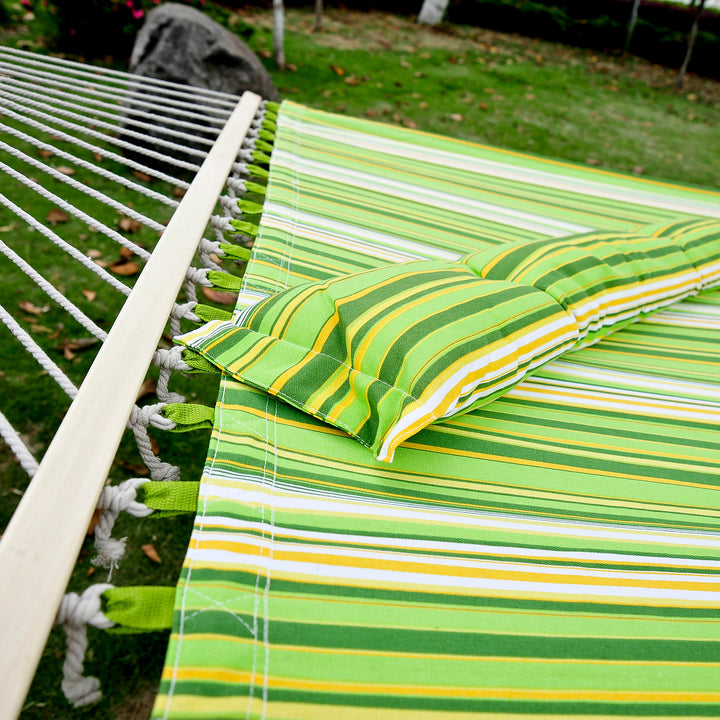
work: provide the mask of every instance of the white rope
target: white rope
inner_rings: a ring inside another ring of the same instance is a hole
[[[39,465],[25,444],[20,436],[4,415],[0,411],[0,434],[15,456],[23,469],[29,477],[33,477]]]
[[[125,554],[127,538],[115,539],[110,536],[120,512],[126,512],[135,517],[148,517],[154,510],[137,501],[137,491],[148,480],[140,478],[133,478],[125,481],[116,486],[106,486],[100,496],[97,507],[101,512],[94,530],[94,544],[97,551],[97,556],[91,560],[92,564],[108,569],[108,583],[111,579],[112,574]]]
[[[169,117],[162,116],[162,124],[158,124],[158,115],[142,111],[132,107],[123,108],[123,112],[110,112],[107,108],[116,109],[118,105],[84,98],[82,106],[77,95],[71,95],[46,87],[39,92],[23,88],[37,88],[37,86],[14,79],[4,82],[5,87],[12,86],[18,96],[43,100],[52,105],[73,108],[81,107],[96,116],[108,118],[124,125],[130,124],[184,139],[190,142],[199,142],[210,147],[214,142],[220,128],[212,128],[208,126],[199,127],[198,125]],[[178,130],[168,127],[166,123],[184,126],[191,129],[199,129],[215,137],[211,138]],[[133,118],[132,116],[142,117],[153,122],[147,122]],[[70,98],[65,100],[60,98]],[[106,108],[101,110],[96,108]]]
[[[145,464],[148,468],[152,479],[156,481],[175,481],[180,479],[180,469],[159,459],[153,452],[147,429],[150,425],[163,430],[171,430],[177,425],[160,413],[167,403],[158,403],[141,407],[136,405],[132,409],[128,425],[135,437],[139,452]]]
[[[96,174],[105,179],[139,193],[171,207],[177,207],[178,201],[164,195],[131,180],[83,159],[3,123],[0,123],[0,130],[20,140],[52,154],[54,156],[65,160]]]
[[[189,93],[180,89],[178,83],[161,79],[135,75],[127,72],[105,68],[93,67],[92,71],[88,71],[86,64],[61,58],[44,56],[40,57],[34,53],[13,48],[0,46],[0,55],[11,56],[7,58],[14,62],[18,57],[23,59],[21,65],[32,65],[40,67],[45,67],[72,75],[89,78],[97,81],[101,80],[108,84],[126,85],[129,81],[139,79],[146,84],[156,86],[159,90],[173,96],[187,97]],[[207,101],[212,102],[232,109],[237,103],[238,98],[233,94],[206,88],[194,88],[197,92],[207,96]]]
[[[197,120],[206,119],[210,122],[223,126],[229,114],[227,110],[204,106],[200,103],[174,100],[151,93],[135,91],[132,82],[125,91],[124,100],[131,98],[133,103],[152,108],[157,107],[158,111],[171,112],[181,117],[192,118]],[[11,77],[15,75],[40,81],[36,84],[52,87],[73,88],[79,94],[101,97],[118,100],[118,92],[111,93],[92,89],[85,83],[72,80],[66,77],[61,80],[56,80],[57,73],[32,70],[27,67],[19,67],[0,61],[0,69],[7,75]],[[195,111],[198,106],[217,117],[206,116]],[[144,96],[148,101],[141,100]]]
[[[76,708],[93,704],[101,699],[100,682],[96,677],[84,677],[84,663],[87,646],[87,625],[103,629],[111,628],[116,624],[104,616],[101,610],[101,597],[104,592],[114,587],[108,584],[97,584],[87,588],[82,594],[68,593],[63,597],[56,619],[56,624],[62,625],[66,635],[67,647],[63,670],[62,690],[68,701]]]
[[[73,383],[68,379],[62,371],[34,340],[17,322],[4,307],[0,304],[0,320],[7,326],[10,331],[43,368],[57,383],[72,400],[77,394],[77,389]]]
[[[52,134],[60,140],[73,144],[92,153],[119,163],[150,176],[185,189],[189,188],[189,183],[185,181],[111,151],[101,146],[88,143],[75,136],[44,124],[27,116],[15,112],[8,107],[4,107],[0,103],[0,113],[23,123],[41,132]],[[6,106],[22,107],[15,103],[5,102]]]
[[[82,326],[101,341],[105,340],[107,333],[98,326],[65,296],[13,250],[0,239],[0,251],[43,290],[48,296],[65,310]]]
[[[0,90],[0,98],[8,98],[9,101],[1,103],[20,111],[23,114],[30,114],[43,120],[52,122],[73,131],[99,139],[116,146],[134,151],[138,151],[138,146],[128,141],[102,133],[90,127],[65,120],[56,115],[52,115],[37,109],[39,107],[45,107],[40,103],[27,99],[24,104],[15,102],[15,96]],[[199,169],[200,165],[177,159],[149,149],[142,148],[143,155],[159,160],[164,163],[196,173]]]
[[[64,183],[85,194],[97,201],[110,207],[159,233],[163,231],[165,226],[121,203],[57,170],[51,166],[43,163],[16,149],[0,140],[0,149],[4,150],[10,155],[49,175],[57,181]],[[1,163],[1,167],[10,175],[67,211],[112,239],[131,250],[136,254],[144,259],[149,258],[149,253],[116,231],[101,223],[55,194],[43,188],[38,184],[26,176]]]
[[[40,232],[48,239],[66,252],[88,269],[99,276],[115,289],[126,295],[130,295],[131,289],[125,285],[111,275],[100,266],[95,263],[75,248],[66,242],[56,234],[3,195],[0,193],[0,204],[4,205],[32,227]]]

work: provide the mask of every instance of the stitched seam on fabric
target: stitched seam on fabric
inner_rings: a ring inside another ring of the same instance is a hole
[[[182,642],[184,638],[185,612],[187,597],[190,587],[194,559],[191,559],[188,567],[188,571],[184,582],[177,642],[175,656],[173,663],[173,670],[164,713],[163,720],[167,720],[177,679]],[[216,417],[218,429],[218,438],[212,460],[208,466],[211,470],[215,465],[219,448],[219,429],[222,425],[224,401],[227,384],[225,379],[221,379],[221,390]],[[197,514],[200,518],[199,531],[202,532],[205,517],[207,513],[207,495],[203,495],[203,501],[202,512]]]

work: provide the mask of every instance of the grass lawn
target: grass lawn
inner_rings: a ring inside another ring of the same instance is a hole
[[[675,72],[632,58],[622,60],[612,56],[468,27],[421,28],[409,19],[380,13],[327,11],[323,31],[313,32],[314,19],[310,11],[288,10],[286,42],[287,71],[276,71],[270,58],[272,15],[267,10],[245,9],[239,17],[257,29],[248,44],[265,60],[283,97],[315,107],[503,147],[645,176],[720,188],[720,83],[691,76],[683,93],[674,91]],[[69,710],[59,690],[63,641],[58,632],[52,634],[22,718],[56,718],[139,719],[147,717],[161,668],[166,637],[92,634],[88,670],[101,677],[108,698],[95,708],[78,711]],[[67,404],[63,395],[37,370],[22,371],[22,352],[4,329],[0,328],[0,388],[4,413],[21,419],[23,432],[39,456],[54,431]],[[191,518],[120,522],[115,536],[128,536],[129,555],[112,581],[118,584],[174,584],[186,546]],[[88,299],[82,291],[94,289],[59,255],[35,252],[36,266],[108,328],[119,305],[117,299]],[[186,469],[185,480],[199,476],[208,436],[202,433],[156,437],[162,452]],[[25,488],[26,478],[6,449],[0,449],[0,524],[5,525]],[[61,313],[50,310],[34,321],[52,357],[61,357],[63,344],[75,336]],[[40,307],[46,301],[1,264],[0,301],[14,312],[23,300]],[[31,254],[37,239],[21,221],[0,208],[0,233]],[[178,379],[175,389],[197,397],[192,399],[213,402],[214,386],[210,378]],[[0,43],[43,45],[32,22],[22,27],[0,29]],[[101,245],[78,220],[64,229],[87,248],[117,254],[116,248]],[[111,477],[117,481],[134,474],[127,466],[138,462],[130,439],[124,443]],[[80,590],[89,583],[91,549],[86,545],[70,586]],[[67,368],[78,383],[92,358],[93,350],[79,353]],[[21,202],[33,215],[44,218],[50,207],[28,195]],[[153,542],[163,560],[160,566],[150,561],[139,548]],[[154,236],[147,234],[132,238],[151,248]],[[0,175],[0,191],[11,196],[14,191]],[[115,211],[108,211],[107,224],[117,223]],[[99,571],[90,580],[105,580]]]

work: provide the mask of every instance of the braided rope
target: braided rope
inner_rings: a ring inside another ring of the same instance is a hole
[[[137,146],[128,141],[98,131],[90,127],[65,120],[58,116],[61,111],[54,115],[49,114],[36,108],[45,107],[40,103],[28,99],[24,105],[14,101],[15,96],[0,90],[0,98],[7,98],[11,102],[3,102],[9,107],[17,109],[23,114],[29,114],[46,121],[50,121],[75,132],[102,140],[109,143],[132,151],[137,150]],[[198,171],[200,166],[153,150],[143,148],[142,152],[146,156],[194,173]],[[110,125],[111,130],[116,130],[115,126]],[[142,140],[142,135],[135,133]]]
[[[29,477],[33,477],[38,467],[38,463],[17,432],[4,415],[0,411],[0,434],[15,456],[23,469]]]
[[[62,625],[65,632],[67,645],[66,656],[63,666],[62,690],[68,701],[76,708],[93,704],[101,699],[100,682],[97,678],[84,676],[84,662],[87,649],[87,625],[105,629],[112,627],[115,623],[104,616],[101,610],[101,595],[114,586],[107,584],[97,584],[87,588],[82,594],[68,593],[63,597],[56,619],[56,624]]]
[[[0,103],[0,114],[22,122],[40,132],[52,134],[60,140],[73,144],[96,155],[112,160],[132,169],[185,189],[189,187],[188,182],[126,157],[108,150],[101,146],[88,143],[74,135],[69,134],[56,128],[51,127],[29,117],[13,111],[9,106],[22,107],[16,103],[4,101],[4,106]]]
[[[92,564],[108,569],[108,583],[113,572],[118,566],[125,553],[127,538],[115,539],[110,536],[120,512],[124,511],[135,517],[146,517],[152,513],[152,509],[137,501],[137,491],[147,480],[140,478],[134,478],[125,481],[116,486],[106,486],[100,496],[97,507],[101,512],[94,530],[94,543],[97,553],[96,557],[91,560]]]

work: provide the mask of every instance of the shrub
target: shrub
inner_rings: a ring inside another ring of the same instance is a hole
[[[124,61],[129,59],[137,32],[143,23],[146,13],[159,4],[161,0],[51,0],[56,9],[57,23],[57,49],[85,57],[102,58],[109,56],[117,60]],[[205,10],[206,0],[175,0]],[[223,22],[227,21],[227,13],[213,7],[212,18]]]

